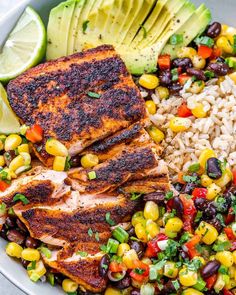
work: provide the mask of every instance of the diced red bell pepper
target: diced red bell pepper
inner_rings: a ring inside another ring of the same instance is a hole
[[[187,107],[187,103],[184,102],[179,106],[178,111],[177,113],[179,117],[183,117],[184,118],[192,116],[192,114],[191,110]]]
[[[145,280],[149,275],[149,266],[141,261],[139,260],[135,260],[134,263],[134,267],[132,271],[130,272],[130,276],[135,280],[139,282],[141,282]]]
[[[192,199],[188,199],[184,196],[186,195],[181,194],[180,197],[181,200],[183,204],[184,208],[184,215],[189,215],[193,216],[197,211],[195,207],[194,203]]]
[[[205,59],[210,57],[212,55],[213,49],[209,47],[204,45],[200,45],[198,48],[198,55],[199,55],[203,58]]]
[[[34,143],[41,142],[43,138],[43,130],[40,125],[35,124],[26,131],[26,137],[30,142]]]
[[[184,231],[191,233],[192,233],[193,229],[192,224],[193,218],[190,216],[183,216],[183,227]]]
[[[0,180],[0,191],[4,192],[10,185],[4,181]]]
[[[220,48],[216,47],[214,47],[212,53],[210,57],[210,60],[213,60],[221,56],[222,54],[222,50]]]
[[[230,249],[230,251],[235,251],[236,249],[236,239],[235,241],[231,241],[231,245],[232,245]]]
[[[179,75],[178,80],[181,85],[184,85],[190,78],[191,80],[191,76],[184,73],[184,74]]]
[[[217,279],[217,274],[215,274],[209,277],[210,278],[205,279],[206,285],[206,287],[210,290],[214,285]]]
[[[223,291],[223,295],[232,295],[234,294],[230,291],[224,288]]]
[[[114,261],[110,262],[109,266],[109,270],[112,272],[123,272],[121,271],[126,270],[126,266],[122,263],[118,263],[117,261]]]
[[[161,234],[158,234],[156,238],[153,239],[147,243],[147,248],[145,254],[146,256],[151,258],[152,257],[156,257],[157,255],[161,250],[158,246],[157,242],[161,241],[168,240],[168,238],[165,234],[159,233]]]
[[[233,182],[236,186],[236,169],[232,171],[233,177]]]
[[[170,55],[166,54],[164,55],[160,55],[158,58],[158,64],[160,69],[162,70],[166,70],[171,68],[171,59]]]
[[[193,198],[192,199],[194,200],[198,198],[204,198],[205,200],[207,193],[207,189],[205,188],[195,188],[192,193]]]
[[[191,259],[195,257],[196,256],[200,256],[200,255],[196,249],[196,245],[199,244],[200,240],[200,236],[196,235],[194,235],[189,241],[184,244],[185,246],[188,250],[189,255]]]
[[[229,240],[235,240],[235,238],[236,238],[232,229],[233,228],[227,227],[225,228],[224,229],[224,230]]]
[[[177,181],[182,184],[185,184],[185,181],[183,179],[184,173],[182,172],[178,172],[178,177]]]
[[[235,216],[232,206],[229,210],[229,211],[225,219],[225,224],[227,225],[231,223],[235,220]]]

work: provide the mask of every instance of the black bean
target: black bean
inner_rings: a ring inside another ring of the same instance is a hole
[[[207,295],[223,295],[223,292],[222,291],[218,292],[216,292],[213,288],[212,290],[208,290],[207,293]]]
[[[217,212],[216,208],[213,202],[209,202],[205,208],[204,212],[203,213],[203,219],[211,219],[215,217],[217,213]]]
[[[132,250],[133,249],[134,249],[138,255],[139,259],[140,258],[143,256],[144,252],[144,247],[143,243],[138,241],[131,240],[130,239],[129,244]]]
[[[180,198],[176,196],[176,198],[175,196],[172,200],[172,205],[173,209],[177,210],[176,211],[176,215],[179,217],[182,217],[184,211],[184,207],[182,202]]]
[[[230,198],[230,204],[232,201],[232,196],[236,196],[236,185],[231,185],[227,190],[225,193],[225,197],[227,194],[228,198]]]
[[[162,192],[154,192],[152,193],[151,193],[144,195],[143,199],[145,200],[143,201],[152,201],[158,204],[163,203],[163,202],[165,199],[165,194]]]
[[[181,67],[182,71],[185,72],[188,68],[192,68],[193,66],[193,64],[190,58],[175,58],[172,62],[172,67],[176,68]]]
[[[7,237],[9,241],[14,242],[20,245],[22,245],[24,242],[25,238],[24,234],[14,229],[12,229],[7,232]]]
[[[168,70],[164,71],[161,71],[159,75],[160,83],[160,84],[164,86],[168,86],[170,85],[172,80],[171,81],[172,76],[171,78],[171,72]]]
[[[210,25],[209,26],[206,31],[206,34],[208,37],[215,38],[219,36],[221,32],[221,24],[219,22],[215,22]]]
[[[5,225],[3,225],[1,230],[0,231],[0,237],[1,237],[6,240],[8,240],[7,236],[7,232],[8,230]]]
[[[3,154],[6,165],[9,166],[10,162],[16,157],[15,152],[14,150],[9,150],[11,151],[8,151]]]
[[[220,76],[225,76],[229,71],[229,67],[224,63],[210,63],[207,68],[207,70],[212,71],[213,71],[215,75]]]
[[[136,289],[135,289],[131,291],[130,295],[140,295],[140,290]]]
[[[125,276],[123,279],[117,282],[113,283],[113,285],[117,288],[121,290],[128,288],[131,284],[131,280],[130,276]]]
[[[102,258],[99,265],[99,275],[104,278],[105,276],[106,278],[109,268],[110,259],[108,255],[108,254],[105,254]]]
[[[30,261],[24,260],[26,259],[21,259],[21,262],[24,268],[27,269],[28,264],[29,266]]]
[[[177,182],[173,184],[173,185],[176,191],[177,190],[179,192],[183,189],[184,185],[184,184]]]
[[[79,155],[75,156],[70,159],[70,163],[71,167],[76,167],[81,166],[81,161],[80,163],[81,156],[77,156]]]
[[[202,211],[204,210],[207,204],[207,200],[203,198],[198,198],[194,200],[194,204],[197,210]]]
[[[209,261],[204,267],[201,272],[201,274],[203,278],[203,279],[207,279],[208,278],[216,273],[217,273],[218,269],[219,269],[221,264],[216,260],[211,260],[213,261]]]
[[[191,194],[193,191],[197,186],[197,185],[196,183],[188,182],[184,187],[182,191],[183,193],[191,195]]]
[[[16,219],[13,217],[8,216],[6,219],[5,224],[6,226],[10,228],[14,228],[16,225]]]
[[[135,230],[133,226],[127,230],[127,232],[129,235],[129,237],[134,236],[135,236]]]
[[[26,232],[28,231],[25,225],[18,219],[17,218],[16,223],[17,225],[21,231]]]
[[[181,84],[177,83],[174,83],[168,86],[169,90],[172,95],[178,95],[180,91],[181,89],[182,91],[183,86]]]
[[[25,245],[26,247],[31,248],[37,248],[39,246],[39,242],[35,239],[29,236],[26,238]]]
[[[206,79],[206,75],[205,77],[204,71],[200,70],[201,69],[190,68],[188,70],[187,68],[187,73],[190,75],[194,76],[198,79],[196,80],[201,80],[205,81]]]
[[[219,63],[225,63],[225,59],[222,57],[217,57],[216,61]]]
[[[206,165],[206,171],[208,176],[213,179],[219,179],[222,175],[221,165],[220,161],[216,158],[214,157],[212,157],[208,159]]]
[[[54,279],[57,284],[60,285],[61,285],[63,280],[64,280],[64,276],[63,275],[59,273],[55,273],[54,275]]]
[[[218,233],[220,233],[222,231],[223,227],[220,222],[217,218],[213,218],[213,219],[208,220],[208,223],[215,227]]]
[[[161,290],[159,294],[162,295],[170,294],[174,292],[175,294],[176,290],[171,280],[169,280],[164,286],[162,290]]]
[[[184,260],[184,261],[188,259],[189,259],[189,254],[185,251],[181,249],[179,251],[179,255],[180,259]]]

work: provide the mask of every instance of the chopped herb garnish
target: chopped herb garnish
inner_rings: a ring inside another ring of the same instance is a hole
[[[135,268],[134,271],[136,274],[142,275],[145,271],[144,269],[139,268]]]
[[[169,239],[167,243],[167,248],[166,246],[165,253],[164,251],[166,257],[169,258],[176,256],[178,251],[178,247],[181,245],[179,243],[173,240]]]
[[[224,220],[224,218],[222,214],[218,213],[216,216],[216,218],[220,223],[222,226],[226,226]]]
[[[101,95],[98,93],[93,92],[89,91],[87,94],[89,97],[98,99],[98,97],[99,99]]]
[[[76,254],[80,255],[82,257],[87,257],[88,255],[88,253],[83,251],[78,251]]]
[[[193,75],[191,78],[191,81],[194,82],[197,80],[197,77]]]
[[[51,251],[46,247],[42,246],[37,249],[47,258],[50,259],[52,255]]]
[[[115,224],[115,222],[111,219],[111,215],[110,212],[107,212],[105,216],[105,219],[108,224],[112,226],[116,225]]]
[[[102,269],[106,270],[107,268],[108,270],[108,265],[104,264],[102,264]]]
[[[221,265],[218,271],[219,273],[224,274],[228,274],[228,268],[226,266],[222,265]]]
[[[147,36],[147,32],[146,28],[142,25],[140,25],[140,26],[143,31],[143,38],[145,39]]]
[[[91,238],[93,235],[93,230],[90,228],[89,227],[88,234]]]
[[[184,175],[183,178],[184,181],[187,182],[195,183],[199,183],[199,179],[198,176],[196,176]]]
[[[53,273],[49,273],[47,276],[47,278],[50,284],[53,286],[55,285],[55,278]]]
[[[171,70],[172,77],[172,81],[174,82],[178,81],[179,76],[178,71],[178,70],[179,69],[175,68]]]
[[[101,251],[102,251],[106,253],[107,251],[107,246],[105,245],[101,245],[100,247]]]
[[[71,168],[70,159],[71,159],[70,156],[67,156],[66,159],[65,166],[64,170],[67,171]]]
[[[176,291],[180,288],[180,284],[179,284],[178,280],[174,280],[173,282],[172,280],[172,283]]]
[[[217,252],[226,251],[230,249],[232,245],[229,241],[222,241],[224,242],[216,241],[218,242],[214,244],[212,249]]]
[[[214,44],[214,40],[211,38],[207,36],[201,36],[203,37],[198,37],[193,41],[198,45],[204,45],[211,48],[211,46],[212,48]]]
[[[131,198],[129,199],[134,200],[135,200],[139,199],[142,195],[142,193],[131,193]]]
[[[27,267],[27,269],[28,271],[33,270],[36,268],[36,261],[32,261]]]
[[[183,35],[181,34],[174,34],[170,37],[169,42],[171,45],[175,45],[183,43]]]
[[[201,211],[197,211],[196,218],[195,216],[194,222],[197,222],[195,223],[199,222],[202,217],[203,213]]]
[[[100,239],[98,231],[97,233],[96,231],[95,236],[96,241],[98,241],[98,243]]]
[[[190,165],[188,169],[188,171],[194,173],[194,172],[198,172],[200,168],[200,164],[199,163],[195,163],[191,165]]]
[[[210,71],[205,71],[204,73],[207,78],[211,79],[215,77],[215,76],[214,72]]]
[[[173,191],[168,191],[165,195],[165,200],[169,200],[173,198],[174,196]]]
[[[2,170],[0,172],[0,176],[1,180],[7,180],[8,176],[8,173],[6,171]]]
[[[90,181],[91,180],[96,179],[97,176],[95,171],[91,171],[88,173],[88,177]]]
[[[6,204],[5,203],[1,203],[0,206],[0,215],[2,215],[6,213]]]
[[[19,201],[21,201],[24,205],[29,204],[29,200],[22,194],[16,194],[13,199],[14,202]]]
[[[87,30],[89,22],[89,20],[85,20],[82,25],[82,30],[84,35],[86,31]]]
[[[190,236],[188,232],[185,232],[181,237],[179,241],[180,244],[184,244],[186,242],[190,239]]]

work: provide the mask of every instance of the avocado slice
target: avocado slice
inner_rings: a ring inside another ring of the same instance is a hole
[[[204,5],[206,4],[202,4],[194,13],[192,17],[178,30],[174,33],[183,35],[183,42],[174,46],[170,44],[167,44],[164,48],[162,53],[165,54],[170,54],[172,58],[175,58],[177,53],[178,49],[184,46],[187,46],[197,35],[202,33],[210,22],[211,20],[211,13],[209,9]]]

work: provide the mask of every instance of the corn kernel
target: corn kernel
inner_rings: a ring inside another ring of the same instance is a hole
[[[207,186],[207,191],[206,198],[207,200],[211,200],[215,199],[220,192],[221,192],[221,188],[214,183],[212,183],[208,188]]]
[[[24,156],[19,155],[11,161],[9,165],[9,169],[14,172],[15,171],[19,168],[23,166],[24,166],[25,161],[23,157]]]
[[[112,287],[107,287],[107,289],[105,291],[104,295],[121,295],[121,291],[119,289]]]
[[[235,278],[236,273],[236,269],[235,266],[231,266],[230,268],[229,266],[228,273],[230,277],[231,278]]]
[[[153,284],[148,283],[146,284],[142,284],[142,285],[140,289],[140,295],[155,295],[155,289],[153,285]]]
[[[218,237],[217,240],[220,242],[227,242],[228,240],[228,238],[226,234],[221,233]]]
[[[76,292],[76,291],[78,288],[79,287],[78,284],[70,279],[64,279],[62,283],[62,286],[63,290],[67,293],[71,293]]]
[[[53,170],[58,171],[64,171],[66,162],[66,157],[57,156],[54,158],[53,165]]]
[[[144,103],[146,104],[147,111],[148,109],[149,114],[154,115],[156,113],[156,109],[157,111],[156,105],[153,100],[148,100]]]
[[[210,149],[204,149],[201,153],[199,159],[199,163],[202,168],[205,169],[206,163],[208,159],[212,157],[216,157],[216,155],[214,151]]]
[[[170,120],[169,128],[174,132],[181,132],[185,131],[190,128],[191,124],[191,120],[187,118],[175,117]]]
[[[195,107],[191,110],[193,114],[196,118],[205,118],[207,116],[207,112],[204,111],[204,107],[203,104],[199,103],[197,103]]]
[[[226,186],[232,179],[233,178],[231,170],[228,168],[226,168],[221,177],[221,178],[218,179],[214,181],[216,185],[222,188]]]
[[[164,133],[156,127],[154,126],[152,126],[148,128],[148,132],[151,137],[156,143],[160,143],[165,137]]]
[[[149,240],[154,238],[158,234],[160,230],[159,231],[159,226],[153,221],[149,219],[148,221],[147,219],[146,226],[146,232],[148,236],[148,238]]]
[[[24,260],[31,261],[36,261],[40,260],[40,254],[38,250],[29,248],[26,248],[22,251],[21,256]]]
[[[203,293],[197,290],[192,288],[187,288],[189,289],[185,289],[182,294],[183,295],[205,295]]]
[[[214,285],[214,289],[216,292],[217,293],[223,289],[226,283],[226,278],[229,277],[220,273],[218,273],[217,279]]]
[[[228,290],[232,289],[236,287],[236,281],[234,279],[230,279],[229,282],[226,283],[225,288]]]
[[[199,225],[197,229],[195,230],[195,234],[199,235],[204,243],[208,245],[212,245],[210,244],[214,243],[218,236],[218,233],[214,226],[206,222],[202,221]]]
[[[204,69],[206,64],[206,60],[200,56],[198,55],[194,55],[192,59],[193,67],[199,69]]]
[[[18,135],[16,134],[12,134],[10,135],[6,138],[4,148],[5,146],[5,151],[14,150],[21,144],[22,140],[22,138]]]
[[[46,152],[51,155],[55,156],[59,156],[64,157],[68,156],[68,151],[64,144],[63,144],[57,140],[52,138],[51,138],[47,140],[45,147]]]
[[[159,217],[159,208],[157,204],[155,202],[151,201],[147,201],[144,208],[144,216],[146,219],[150,219],[154,221],[156,221]]]
[[[232,255],[233,253],[233,258],[235,265],[236,263],[236,250],[234,251],[233,251]]]
[[[147,242],[148,238],[147,240],[147,235],[145,226],[140,223],[139,223],[135,225],[135,233],[138,239],[139,239],[143,242]]]
[[[81,160],[81,164],[83,168],[91,168],[95,166],[99,163],[99,159],[97,155],[91,154],[87,154],[83,156],[82,156]]]
[[[192,83],[190,87],[187,90],[187,92],[189,92],[193,94],[198,94],[204,89],[205,85],[204,81],[197,81],[193,83]]]
[[[143,74],[139,79],[139,84],[143,87],[149,89],[155,89],[159,84],[159,78],[153,75],[149,74]]]
[[[0,141],[3,143],[5,143],[6,137],[8,136],[4,135],[1,134],[0,137]]]
[[[213,182],[213,180],[209,177],[208,176],[208,175],[203,174],[201,177],[201,185],[205,187],[206,187],[210,186]]]
[[[5,172],[7,174],[6,178],[7,176],[7,180],[10,180],[14,178],[17,178],[17,175],[14,173],[16,172],[14,172],[8,168],[5,167],[1,172]]]
[[[226,53],[231,54],[233,53],[233,48],[226,36],[221,36],[217,39],[216,44],[216,46],[222,50],[222,51]]]
[[[164,275],[167,277],[172,278],[176,278],[178,274],[178,267],[177,269],[176,264],[175,262],[167,261],[166,262],[164,266]]]
[[[120,245],[119,243],[117,254],[119,257],[122,257],[125,253],[126,252],[130,250],[130,246],[126,243],[121,243]]]
[[[29,146],[29,144],[22,144],[18,146],[18,153],[24,153],[22,152],[26,153],[30,153]]]
[[[1,152],[4,148],[4,145],[2,141],[0,139],[0,150]]]
[[[36,282],[37,281],[43,276],[46,274],[46,269],[44,265],[42,260],[40,260],[36,262],[36,265],[34,269],[28,270],[27,271],[28,275],[32,281]],[[32,261],[29,265],[29,267],[32,266]]]
[[[228,27],[226,31],[225,30],[225,35],[232,45],[234,44],[234,37],[236,34],[236,28],[232,27]]]
[[[139,223],[144,224],[142,225],[146,225],[146,221],[144,217],[144,215],[142,211],[137,211],[132,217],[132,218],[131,222],[134,227]]]
[[[220,251],[222,252],[217,252],[215,256],[218,261],[223,265],[227,267],[229,267],[233,265],[233,254],[229,251]]]
[[[156,95],[161,99],[159,100],[167,99],[169,96],[169,92],[168,88],[161,86],[160,86],[156,88]]]
[[[4,156],[0,155],[0,167],[3,167],[5,165],[5,161]]]
[[[24,159],[24,164],[25,166],[29,166],[31,163],[31,157],[29,153],[25,152],[21,152],[20,154]]]
[[[186,268],[182,268],[179,273],[179,278],[180,282],[182,285],[187,287],[195,285],[197,283],[198,277],[196,272],[189,270]]]
[[[177,233],[175,232],[165,230],[165,235],[168,237],[173,239],[177,237]]]
[[[229,76],[234,82],[236,85],[236,72],[232,72],[234,73],[229,74]]]
[[[170,232],[177,232],[181,231],[182,227],[183,227],[183,223],[181,219],[177,217],[175,217],[168,219],[168,220],[165,226],[165,230],[169,231]]]
[[[138,260],[138,256],[135,250],[133,249],[130,250],[124,253],[124,255],[122,259],[123,263],[125,264],[128,269],[131,269],[135,267],[135,265],[134,261],[137,260]]]
[[[193,59],[194,56],[197,55],[197,51],[194,48],[190,47],[183,47],[177,51],[177,57],[180,58],[188,58]]]
[[[7,255],[8,255],[12,257],[21,258],[21,254],[23,250],[23,248],[21,246],[14,242],[9,242],[11,243],[8,243],[6,247],[6,251]]]
[[[147,257],[143,257],[141,260],[142,262],[148,265],[152,265],[153,263],[151,259]]]

